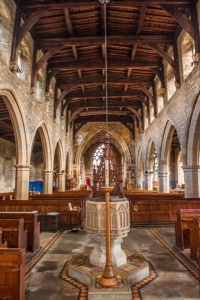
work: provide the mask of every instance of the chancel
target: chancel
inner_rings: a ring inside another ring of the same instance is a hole
[[[58,0],[0,0],[0,206],[0,299],[25,300],[45,299],[90,300],[113,299],[117,300],[140,299],[176,299],[191,300],[199,298],[200,258],[200,102],[200,0]]]

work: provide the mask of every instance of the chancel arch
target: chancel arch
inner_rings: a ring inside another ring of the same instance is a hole
[[[105,137],[106,131],[107,129],[105,124],[102,124],[90,131],[80,143],[77,150],[75,158],[75,165],[80,165],[80,163],[82,155],[84,155],[88,148],[90,148],[92,145],[105,142]],[[114,130],[110,127],[109,128],[108,132],[110,135],[111,139],[110,143],[114,145],[116,149],[118,149],[119,152],[121,156],[121,161],[123,165],[122,167],[123,169],[122,171],[124,175],[124,181],[126,176],[128,165],[131,164],[131,156],[130,151],[125,141],[120,135],[119,133]],[[97,147],[98,146],[94,147],[93,154]],[[91,166],[92,168],[92,163],[91,162]],[[92,173],[92,169],[91,170],[91,175]]]

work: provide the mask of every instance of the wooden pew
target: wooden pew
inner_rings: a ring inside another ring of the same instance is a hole
[[[17,300],[25,300],[25,268],[26,252],[24,248],[0,248],[0,299]]]
[[[198,262],[197,251],[199,245],[200,247],[200,218],[195,218],[193,219],[192,228],[190,228],[190,258],[195,261]]]
[[[8,247],[7,246],[7,242],[4,242],[3,244],[3,237],[2,239],[3,233],[3,231],[1,227],[0,229],[0,248]]]
[[[90,190],[77,190],[73,191],[57,192],[56,192],[52,194],[37,194],[29,195],[29,200],[66,200],[64,199],[71,200],[85,200],[91,197],[92,195],[92,191]]]
[[[190,248],[190,228],[192,228],[193,224],[193,218],[200,218],[200,209],[179,209],[179,211],[177,213],[177,218],[175,224],[175,246],[181,250],[182,252],[185,248],[186,249]]]
[[[7,242],[7,246],[13,248],[27,248],[27,230],[24,230],[24,219],[0,219],[0,227],[2,228],[3,232],[2,240],[3,242]]]
[[[35,252],[34,251],[40,247],[40,224],[38,221],[38,213],[37,211],[25,212],[2,212],[1,210],[0,215],[0,219],[19,219],[23,218],[24,220],[24,229],[27,230],[27,250],[31,251]]]
[[[12,192],[6,192],[8,193],[4,192],[6,193],[0,193],[0,200],[13,200],[14,198],[14,193]]]

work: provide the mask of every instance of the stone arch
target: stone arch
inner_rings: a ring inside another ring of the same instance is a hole
[[[71,175],[69,174],[70,172],[70,167],[69,163],[70,159],[70,155],[69,152],[67,152],[66,157],[66,166],[65,167],[66,173],[69,177]]]
[[[24,115],[23,109],[17,96],[15,92],[10,86],[9,84],[3,84],[5,85],[0,84],[0,95],[4,100],[9,112],[12,121],[15,138],[16,148],[16,163],[19,165],[26,165],[30,164],[30,156],[29,147],[28,136],[27,127]]]
[[[185,160],[184,162],[188,165],[196,165],[200,164],[198,153],[199,147],[200,126],[200,93],[199,93],[194,102],[194,104],[192,108],[191,109],[191,116],[187,125],[186,130],[187,131],[186,136],[187,137],[185,142],[186,146],[186,155]]]
[[[165,127],[162,140],[160,156],[159,164],[160,166],[160,171],[164,172],[168,172],[169,171],[168,166],[170,150],[170,147],[174,131],[175,127],[170,121],[168,121]]]
[[[159,181],[159,185],[160,189],[158,189],[162,192],[169,192],[169,185],[170,159],[172,143],[173,137],[176,130],[177,136],[178,134],[178,133],[175,126],[172,122],[168,120],[165,127],[163,134],[161,148],[159,160],[159,175],[158,173]],[[180,140],[179,137],[178,140]],[[177,157],[177,152],[176,155]]]
[[[144,159],[143,154],[141,148],[139,148],[138,153],[137,165],[136,176],[136,187],[141,188],[143,188],[144,184]]]
[[[155,145],[152,139],[150,137],[150,141],[149,139],[146,155],[145,166],[145,170],[144,174],[145,178],[145,189],[150,190],[154,189],[153,188],[153,174],[154,158],[155,150]]]
[[[152,161],[153,153],[154,155],[156,148],[155,150],[155,145],[152,139],[150,137],[149,143],[148,141],[148,146],[146,156],[146,162],[145,166],[148,170],[152,170],[153,163]]]
[[[58,166],[59,164],[58,168],[59,172],[64,171],[65,171],[64,160],[64,155],[63,146],[61,140],[58,140],[57,144],[56,145],[55,151],[57,151],[58,161]],[[55,153],[56,155],[56,152]]]
[[[91,138],[99,132],[102,131],[106,131],[107,129],[106,124],[102,124],[98,128],[95,128],[92,130],[90,132],[80,145],[77,151],[75,159],[75,163],[77,166],[80,161],[82,153],[86,145]],[[113,130],[114,129],[109,128],[108,133],[117,140],[120,145],[121,145],[122,149],[125,159],[126,163],[130,163],[131,161],[131,157],[130,152],[127,145],[121,136]]]
[[[200,177],[200,92],[195,100],[191,109],[191,113],[187,123],[186,130],[186,137],[184,145],[184,154],[183,159],[184,163],[183,167],[185,180],[185,198],[200,198],[200,187],[199,183]]]
[[[46,125],[45,122],[41,121],[36,128],[34,133],[33,136],[32,143],[30,144],[33,144],[34,138],[37,130],[38,130],[41,138],[43,152],[44,160],[44,169],[50,171],[52,171],[53,167],[52,151],[52,147],[50,139],[50,135]]]

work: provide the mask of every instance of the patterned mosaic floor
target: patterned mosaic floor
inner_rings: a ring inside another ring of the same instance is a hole
[[[126,251],[128,258],[129,262],[122,267],[114,268],[114,272],[119,280],[119,284],[115,287],[109,289],[110,291],[117,292],[125,288],[126,283],[125,279],[127,275],[139,269],[145,267],[148,263],[149,267],[149,276],[142,280],[137,283],[131,287],[132,295],[132,299],[136,300],[141,298],[139,290],[157,277],[157,274],[151,263],[146,261],[144,262],[141,255],[136,254]],[[83,253],[76,255],[74,260],[66,262],[61,272],[60,277],[61,278],[71,284],[80,289],[79,300],[88,300],[88,287],[69,276],[68,272],[69,264],[74,264],[80,272],[84,272],[88,274],[94,275],[96,279],[91,285],[91,290],[95,290],[97,291],[103,289],[98,283],[98,280],[102,274],[103,270],[102,268],[96,267],[88,263],[87,263],[90,252],[86,253]]]
[[[194,267],[189,264],[187,260],[172,248],[154,229],[149,229],[149,232],[161,242],[164,246],[182,265],[193,275],[195,279],[199,280],[199,273]],[[88,287],[72,278],[68,275],[69,261],[67,261],[64,265],[62,270],[60,274],[60,278],[79,289],[79,300],[88,300]],[[148,277],[142,280],[131,287],[132,295],[132,299],[137,300],[141,300],[140,289],[148,284],[158,276],[154,268],[150,262],[148,262],[149,266],[150,273]],[[30,271],[44,255],[60,236],[63,233],[60,230],[41,251],[36,255],[32,258],[26,266],[26,276]],[[122,277],[124,270],[119,270]],[[80,258],[80,261],[84,259]],[[98,272],[96,269],[94,272]]]

